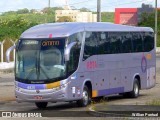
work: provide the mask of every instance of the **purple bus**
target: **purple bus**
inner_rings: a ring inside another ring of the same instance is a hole
[[[16,46],[13,46],[9,51],[7,55],[9,56],[10,51],[14,48],[16,49],[15,74],[15,94],[17,102],[34,102],[38,108],[45,108],[49,102],[55,102],[66,101],[66,102],[77,101],[78,106],[86,106],[90,103],[92,98],[114,94],[121,94],[128,97],[137,98],[139,95],[139,90],[144,89],[149,89],[155,86],[156,80],[156,60],[154,40],[154,32],[151,28],[145,27],[138,27],[119,25],[108,23],[52,23],[46,24],[38,25],[27,30],[22,34]]]

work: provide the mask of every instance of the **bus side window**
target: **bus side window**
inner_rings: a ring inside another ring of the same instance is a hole
[[[144,52],[148,52],[152,50],[154,47],[154,34],[150,32],[145,32],[143,36],[144,37],[143,41],[144,45]]]
[[[135,33],[132,33],[132,37],[133,49],[134,52],[143,52],[143,47],[142,34],[137,32],[133,32]]]
[[[131,53],[132,51],[132,44],[131,37],[129,33],[122,33],[121,39],[122,45],[122,52],[125,53]]]
[[[80,48],[78,46],[74,46],[71,50],[70,55],[70,59],[67,65],[67,70],[69,74],[71,74],[77,69],[79,61],[80,52]]]
[[[122,49],[121,51],[122,45],[121,40],[120,33],[114,32],[110,32],[109,35],[110,43],[110,47],[111,53],[109,54],[114,54],[121,53]]]
[[[100,32],[98,33],[99,35],[98,48],[98,54],[109,54],[110,52],[110,42],[108,36],[108,32]]]
[[[73,42],[77,42],[77,44],[71,49],[70,54],[70,59],[67,64],[67,70],[70,76],[70,74],[71,74],[77,69],[79,61],[81,46],[83,36],[83,32],[78,32],[80,33],[76,33],[70,36],[69,36],[68,40],[68,44],[72,43]]]
[[[96,55],[97,51],[97,38],[98,40],[96,33],[97,32],[87,32],[86,35],[85,40],[84,51],[83,60],[85,60],[89,57],[93,55]]]
[[[76,33],[69,36],[68,40],[68,44],[72,43],[73,42],[77,42],[79,46],[80,45],[81,45],[83,37],[83,32],[78,32],[80,33]]]

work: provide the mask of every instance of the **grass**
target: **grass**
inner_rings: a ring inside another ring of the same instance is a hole
[[[154,100],[147,102],[146,101],[146,105],[152,105],[159,106],[160,104],[160,99],[154,99]]]
[[[89,104],[89,108],[92,108],[92,110],[96,110],[96,106],[94,105],[99,104],[107,105],[107,100],[104,96],[103,98],[96,98],[92,100],[90,106]]]

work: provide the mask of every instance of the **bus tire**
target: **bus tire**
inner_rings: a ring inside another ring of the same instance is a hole
[[[83,91],[82,95],[83,93],[83,98],[77,101],[78,106],[81,107],[86,107],[89,103],[90,105],[91,97],[91,92],[90,94],[89,90],[87,86],[84,86]]]
[[[46,108],[48,103],[49,102],[37,102],[34,104],[38,107],[36,108],[42,109]]]
[[[133,89],[130,93],[129,91],[129,97],[133,98],[137,98],[139,96],[140,84],[137,78],[135,78],[134,81],[133,85]]]

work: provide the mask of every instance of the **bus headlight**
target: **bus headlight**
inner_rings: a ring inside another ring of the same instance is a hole
[[[54,88],[53,87],[53,91],[57,91],[65,88],[72,82],[70,81],[66,83],[61,85],[61,86]]]

